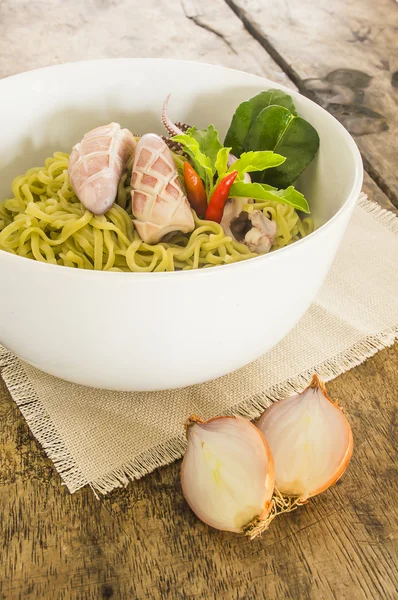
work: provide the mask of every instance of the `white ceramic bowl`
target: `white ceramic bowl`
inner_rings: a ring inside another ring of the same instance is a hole
[[[30,167],[39,165],[56,150],[68,151],[92,127],[115,120],[138,134],[150,131],[162,132],[159,115],[163,99],[171,92],[170,113],[174,119],[201,126],[214,123],[223,138],[237,104],[264,89],[279,87],[293,96],[299,114],[311,122],[320,135],[320,151],[303,178],[299,186],[309,200],[317,229],[310,236],[284,249],[240,263],[197,271],[147,274],[94,272],[44,264],[0,251],[0,342],[27,362],[51,374],[80,384],[118,390],[158,390],[185,386],[210,380],[244,366],[266,352],[286,335],[309,307],[328,271],[347,225],[362,184],[362,164],[358,149],[348,132],[327,112],[301,95],[265,79],[238,71],[204,64],[156,59],[116,59],[67,64],[25,73],[0,81],[1,144],[0,149],[0,199],[9,196],[12,178]]]

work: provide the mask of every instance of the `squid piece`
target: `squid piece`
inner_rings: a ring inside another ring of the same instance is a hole
[[[250,213],[246,213],[251,226],[245,235],[244,242],[246,244],[250,251],[260,254],[264,254],[269,252],[275,239],[277,227],[276,222],[269,219],[259,210],[255,210]]]
[[[194,229],[194,221],[192,211],[186,197],[183,192],[171,152],[164,141],[156,134],[149,133],[142,136],[137,144],[133,166],[131,183],[132,187],[132,211],[135,218],[133,222],[142,240],[147,243],[152,244],[159,242],[166,234],[175,231],[187,233]]]
[[[81,142],[74,146],[69,159],[68,170],[71,185],[77,196],[86,209],[97,215],[103,214],[110,209],[116,198],[118,185],[122,174],[134,153],[136,142],[132,133],[127,129],[122,129],[118,123],[112,123],[96,128],[85,134]]]
[[[225,207],[223,217],[221,224],[226,234],[230,236],[237,241],[243,243],[248,247],[250,251],[259,254],[264,254],[269,252],[275,239],[277,227],[275,222],[269,219],[259,210],[254,210],[251,212],[244,211],[243,206],[248,203],[252,203],[252,199],[235,197],[229,199]]]
[[[226,235],[235,238],[230,228],[231,222],[238,217],[243,210],[245,204],[249,204],[253,202],[253,200],[249,198],[233,197],[228,199],[224,208],[223,216],[221,221],[221,225],[223,228]]]

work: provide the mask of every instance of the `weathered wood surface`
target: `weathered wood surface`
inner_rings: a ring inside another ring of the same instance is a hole
[[[98,501],[87,488],[71,496],[61,484],[60,478],[33,438],[19,412],[3,388],[0,393],[0,446],[2,450],[0,462],[0,599],[64,599],[133,598],[153,600],[221,599],[350,600],[396,599],[398,586],[397,553],[398,517],[396,507],[398,488],[396,422],[398,375],[398,344],[330,383],[329,391],[344,404],[354,432],[356,445],[351,465],[339,484],[294,513],[280,518],[265,535],[252,542],[238,536],[211,530],[195,518],[183,501],[179,481],[179,462],[167,467]]]
[[[314,98],[337,117],[354,135],[363,155],[365,166],[396,206],[398,206],[398,179],[396,175],[396,162],[398,154],[398,4],[393,0],[300,0],[226,0],[240,17],[248,29],[272,55],[289,75],[302,92]]]
[[[31,2],[24,0],[0,0],[0,78],[31,69],[71,61],[105,58],[130,57],[155,57],[202,61],[248,71],[255,74],[273,78],[277,82],[289,85],[289,79],[244,27],[223,0],[171,0],[164,4],[156,0],[89,0],[65,2],[58,0],[38,0]]]
[[[396,424],[396,390],[398,386],[398,344],[330,383],[329,391],[345,405],[357,440],[353,461],[342,482],[295,513],[280,519],[265,536],[252,542],[234,535],[212,531],[194,517],[183,501],[178,478],[179,464],[169,466],[98,501],[87,488],[71,496],[61,484],[60,478],[31,435],[21,415],[0,382],[0,599],[65,599],[132,598],[153,600],[218,599],[356,600],[397,598],[397,519]],[[158,1],[104,0],[65,3],[50,1],[4,0],[0,2],[0,76],[68,60],[121,56],[160,56],[198,60],[239,68],[294,86],[223,0],[171,0],[160,10]],[[366,175],[364,189],[386,209],[392,206],[374,181]],[[313,62],[323,60],[315,48]],[[301,50],[298,44],[295,60],[301,61]],[[386,132],[368,134],[373,139]],[[396,178],[395,166],[389,174]]]

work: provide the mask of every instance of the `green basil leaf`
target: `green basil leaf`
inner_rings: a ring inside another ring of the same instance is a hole
[[[186,152],[192,160],[194,168],[204,182],[207,194],[209,195],[213,186],[213,182],[214,168],[209,157],[204,154],[200,149],[199,142],[190,135],[185,133],[173,136],[173,140],[178,142],[183,145]]]
[[[285,189],[281,189],[276,192],[280,199],[283,203],[288,204],[301,211],[308,214],[310,213],[310,209],[307,201],[303,194],[297,190],[294,186],[290,186]]]
[[[290,205],[292,207],[305,213],[309,213],[310,212],[308,203],[304,196],[297,190],[293,186],[289,186],[287,189],[283,190],[270,189],[270,186],[257,183],[251,183],[237,182],[232,185],[229,195],[231,197],[243,197],[252,198],[256,200],[270,200]]]
[[[249,172],[262,171],[269,168],[278,166],[284,163],[285,157],[270,151],[255,151],[257,152],[250,151],[241,154],[240,158],[231,165],[228,171],[231,172],[237,170],[239,179],[243,178],[245,172]]]
[[[198,129],[194,127],[189,128],[185,133],[198,141],[201,152],[209,158],[213,169],[213,176],[216,170],[214,166],[216,161],[217,155],[222,146],[219,140],[219,135],[217,130],[213,125],[209,125],[206,129]]]
[[[244,142],[251,126],[261,111],[268,106],[273,105],[281,106],[287,108],[293,115],[297,114],[292,98],[287,94],[280,90],[276,89],[272,89],[260,93],[249,100],[240,104],[235,112],[232,121],[225,138],[224,145],[232,147],[232,153],[239,157],[243,150]]]
[[[261,111],[253,123],[245,140],[245,148],[256,151],[261,151],[271,150],[286,157],[286,161],[281,165],[256,177],[257,181],[268,183],[278,188],[286,188],[294,182],[311,162],[317,153],[319,146],[319,136],[310,123],[300,117],[291,115],[285,107],[269,106]]]
[[[222,147],[218,151],[214,166],[220,180],[226,173],[228,169],[228,161],[229,153],[231,152],[231,148],[227,147]]]

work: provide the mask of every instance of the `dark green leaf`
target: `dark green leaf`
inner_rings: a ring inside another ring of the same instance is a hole
[[[276,148],[281,137],[291,121],[295,118],[289,110],[283,107],[271,105],[262,110],[253,123],[244,142],[244,148],[246,151],[251,150],[265,150],[272,151]]]
[[[280,90],[276,89],[273,89],[259,93],[249,100],[244,102],[239,105],[234,115],[223,145],[232,147],[232,153],[239,157],[242,152],[245,139],[253,122],[261,111],[268,106],[273,105],[282,106],[288,109],[293,115],[297,114],[292,98]]]
[[[264,181],[278,188],[285,188],[296,181],[301,174],[313,160],[319,148],[319,137],[315,129],[305,120],[300,117],[295,117],[288,126],[284,134],[281,138],[276,148],[279,153],[286,157],[286,162],[279,167],[264,175]]]
[[[297,180],[300,175],[314,158],[319,147],[319,137],[315,129],[307,121],[300,117],[289,115],[289,111],[283,107],[270,106],[262,110],[251,127],[245,141],[245,148],[257,151],[271,150],[286,157],[286,161],[281,165],[255,177],[257,181],[268,183],[278,188],[286,188]]]

